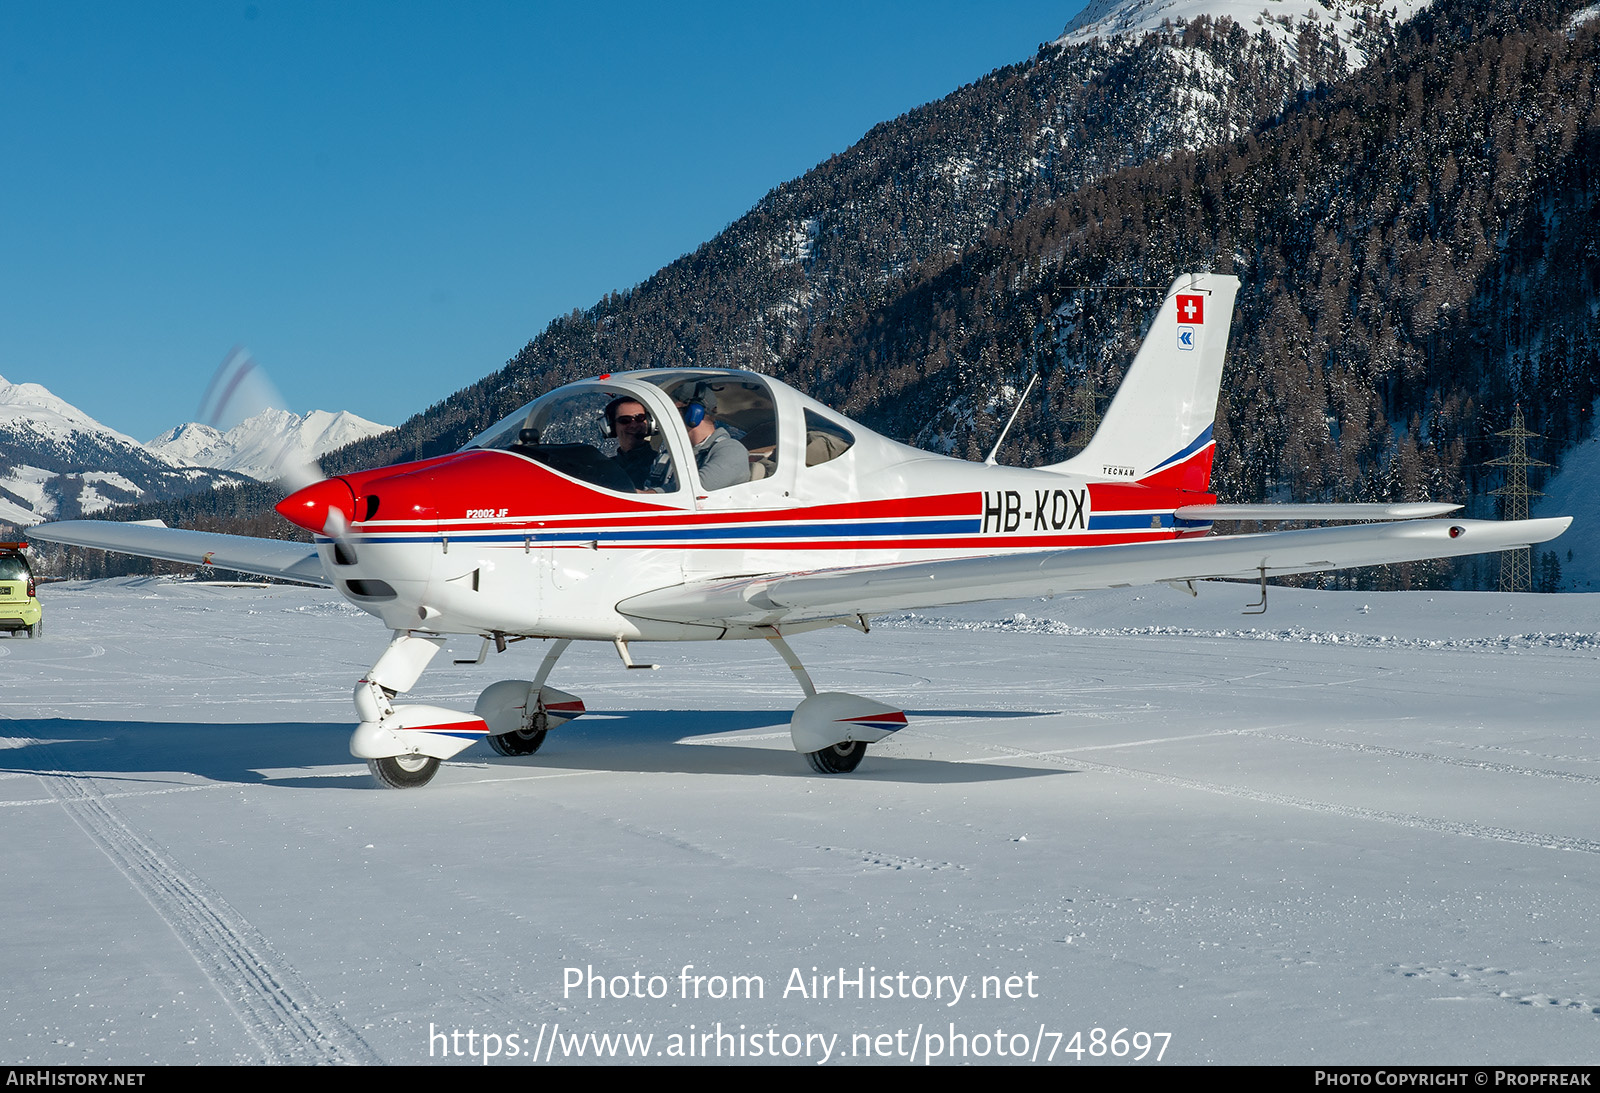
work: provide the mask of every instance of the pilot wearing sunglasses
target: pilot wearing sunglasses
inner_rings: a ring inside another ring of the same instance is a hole
[[[636,488],[644,488],[657,458],[657,452],[649,442],[653,427],[648,411],[639,402],[624,397],[613,400],[605,409],[608,424],[617,441],[617,452],[613,459],[625,472]]]

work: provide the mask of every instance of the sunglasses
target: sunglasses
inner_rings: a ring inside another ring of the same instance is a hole
[[[647,424],[651,421],[648,415],[643,413],[634,415],[617,415],[614,422],[618,425],[627,425],[637,423],[643,423]]]

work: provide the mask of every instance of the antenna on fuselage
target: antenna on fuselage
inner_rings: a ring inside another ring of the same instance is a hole
[[[1031,377],[1029,383],[1017,401],[1012,413],[990,453],[984,462],[985,466],[992,466],[996,464],[996,457],[1020,410],[1038,377],[1038,373],[1036,371]]]

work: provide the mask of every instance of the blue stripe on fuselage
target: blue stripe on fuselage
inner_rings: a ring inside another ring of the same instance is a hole
[[[704,540],[896,537],[979,533],[982,520],[973,518],[887,524],[746,525],[710,527],[676,525],[653,529],[619,529],[601,528],[586,530],[475,533],[467,529],[425,533],[431,540],[446,536],[454,541],[559,543],[592,541],[598,539],[617,542],[674,539]],[[359,535],[358,542],[416,542],[413,536]]]
[[[601,541],[614,542],[760,540],[917,538],[950,535],[981,535],[982,520],[974,518],[892,523],[838,523],[799,525],[767,525],[751,524],[709,527],[674,525],[657,528],[599,528],[584,530],[475,532],[466,528],[393,535],[355,534],[355,541],[369,543],[432,541],[448,538],[455,542],[556,544]],[[1206,526],[1204,522],[1178,520],[1169,512],[1091,514],[1086,532],[1154,530]]]

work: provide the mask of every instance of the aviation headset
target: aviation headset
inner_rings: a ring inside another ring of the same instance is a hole
[[[674,400],[683,402],[680,412],[685,425],[691,429],[702,423],[709,415],[714,415],[717,408],[717,398],[714,388],[708,383],[691,381],[680,385],[675,391],[673,396]]]

